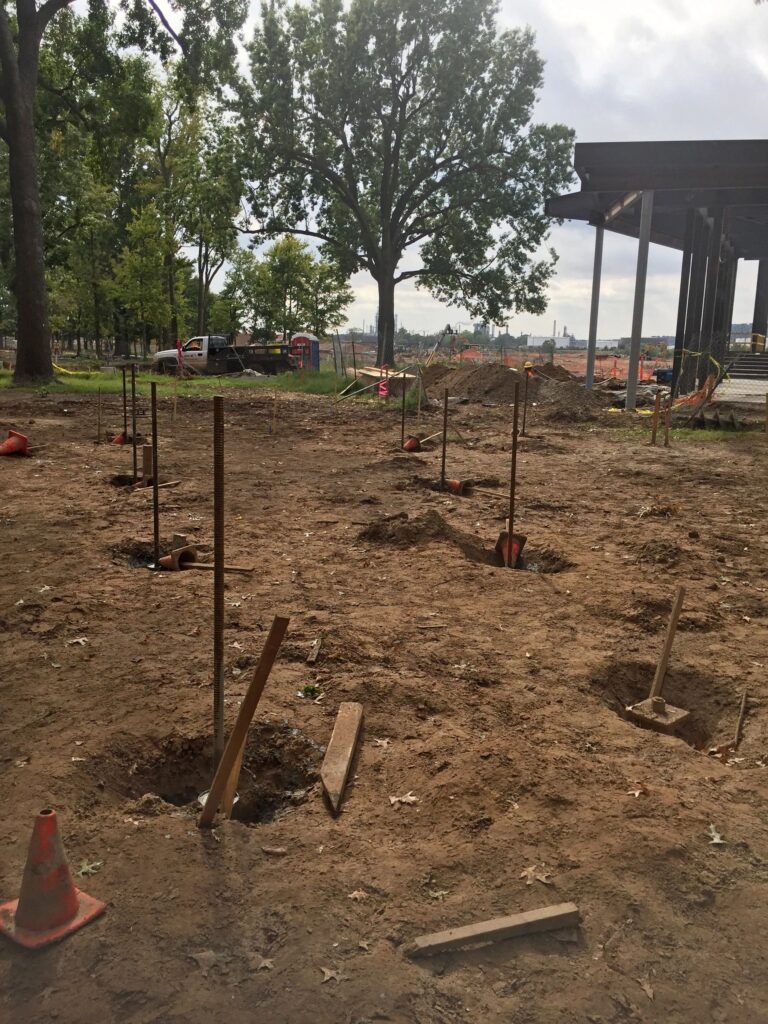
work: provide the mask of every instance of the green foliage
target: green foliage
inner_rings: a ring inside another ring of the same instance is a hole
[[[163,280],[164,262],[164,224],[155,203],[150,203],[141,210],[137,211],[127,230],[127,240],[115,263],[112,290],[115,297],[125,309],[129,311],[143,330],[145,341],[145,357],[148,353],[148,339],[152,326],[165,322],[169,314],[169,308]]]
[[[543,312],[545,289],[554,267],[554,255],[538,256],[548,230],[543,201],[570,181],[571,130],[531,123],[533,107],[542,82],[542,66],[530,30],[497,31],[495,0],[351,0],[314,0],[309,4],[266,4],[250,50],[254,88],[245,111],[244,129],[252,134],[251,212],[256,229],[269,236],[289,230],[316,236],[346,274],[366,268],[379,284],[380,357],[391,363],[394,322],[394,285],[411,277],[443,301],[461,305],[490,322],[502,322],[510,311]],[[398,270],[405,251],[420,245],[421,268]]]
[[[253,251],[239,249],[232,257],[230,271],[216,312],[221,319],[237,325],[236,329],[247,327],[251,332],[262,331],[271,338],[277,333],[289,335],[301,330],[309,330],[318,335],[326,334],[342,322],[345,309],[353,297],[339,268],[326,260],[315,258],[307,244],[289,236],[275,242],[260,260]]]

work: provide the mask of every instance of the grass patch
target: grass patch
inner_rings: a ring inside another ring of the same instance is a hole
[[[762,428],[757,429],[730,430],[726,429],[706,428],[672,427],[670,431],[670,444],[679,443],[730,443],[735,444],[742,443],[754,437],[757,432],[762,433]],[[637,442],[650,442],[651,434],[650,423],[639,425],[629,425],[611,428],[610,433],[614,436],[618,435],[628,441]],[[660,424],[657,435],[657,447],[663,447],[664,441],[664,427]]]
[[[207,397],[227,391],[277,390],[296,393],[331,395],[345,387],[344,379],[336,376],[333,370],[323,369],[318,372],[299,371],[264,377],[194,377],[176,382],[172,376],[138,373],[136,380],[136,390],[138,395],[149,396],[151,382],[157,383],[158,396],[177,394],[181,397]],[[42,397],[48,394],[74,395],[79,394],[95,394],[100,390],[103,395],[122,394],[122,376],[120,372],[82,371],[64,375],[58,373],[53,380],[43,385],[19,388],[19,390],[38,394]],[[0,369],[0,388],[14,388],[11,371]]]

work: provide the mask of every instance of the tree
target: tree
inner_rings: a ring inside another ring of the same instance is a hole
[[[166,324],[169,313],[164,276],[164,259],[166,248],[163,236],[163,221],[154,203],[135,213],[135,217],[128,227],[128,240],[116,262],[113,287],[115,295],[125,308],[131,311],[137,324],[142,329],[144,356],[148,355],[151,328]]]
[[[10,194],[13,223],[15,270],[13,285],[18,311],[18,345],[15,381],[48,379],[52,373],[45,273],[45,252],[35,133],[35,109],[39,83],[40,50],[43,37],[54,17],[74,0],[0,0],[0,138],[8,147]],[[219,78],[223,70],[228,76],[236,58],[234,31],[242,25],[247,7],[245,0],[178,0],[174,4],[175,31],[154,0],[120,0],[126,16],[123,33],[125,43],[154,48],[167,60],[174,42],[184,54],[191,86],[207,77]],[[106,7],[104,0],[90,0],[89,18],[102,16]]]
[[[378,362],[393,362],[395,286],[412,278],[439,297],[491,322],[503,321],[511,311],[543,312],[545,287],[553,271],[554,254],[537,255],[549,228],[542,202],[569,182],[572,132],[564,127],[530,124],[543,67],[530,30],[496,31],[497,0],[350,0],[317,0],[288,7],[270,0],[249,49],[254,89],[244,112],[244,125],[252,131],[253,179],[250,195],[253,230],[270,237],[285,231],[317,237],[345,274],[365,268],[378,283]],[[404,256],[419,247],[419,268],[399,269]]]
[[[275,242],[260,260],[253,251],[240,249],[232,256],[231,267],[220,301],[229,305],[217,304],[217,321],[232,324],[231,331],[247,325],[253,332],[259,331],[270,337],[281,332],[287,337],[298,331],[309,329],[320,336],[338,327],[353,296],[340,269],[328,261],[314,257],[308,245],[292,237],[286,237]]]

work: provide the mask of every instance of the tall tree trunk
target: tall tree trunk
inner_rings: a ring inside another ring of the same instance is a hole
[[[42,215],[39,190],[33,109],[37,72],[37,53],[39,42],[34,47],[28,37],[21,58],[17,63],[6,17],[0,28],[0,60],[2,92],[6,116],[5,132],[9,153],[9,173],[15,260],[13,290],[17,300],[18,320],[18,344],[14,381],[49,380],[52,376],[51,340],[48,319]],[[30,32],[29,25],[19,29],[26,38]]]
[[[170,310],[170,344],[172,348],[179,339],[178,313],[176,302],[175,261],[173,252],[167,252],[165,258],[167,289],[168,298]]]
[[[395,322],[394,303],[395,286],[394,269],[388,272],[383,270],[378,280],[378,327],[377,362],[378,366],[386,365],[391,367],[394,363],[394,326]]]
[[[204,330],[204,282],[206,261],[204,257],[204,243],[202,238],[199,238],[198,243],[197,269],[198,273],[197,292],[197,333],[202,334]]]

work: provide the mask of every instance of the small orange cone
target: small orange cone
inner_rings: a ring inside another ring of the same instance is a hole
[[[113,445],[124,445],[127,443],[127,439],[126,435],[122,431],[112,438],[110,443]]]
[[[77,889],[74,885],[58,831],[56,812],[50,809],[40,811],[35,821],[22,880],[19,899],[0,905],[0,931],[13,941],[27,948],[39,948],[61,939],[94,919],[106,909],[106,904]]]
[[[6,456],[11,455],[27,455],[28,437],[14,430],[9,430],[8,437],[0,446],[0,455]]]

